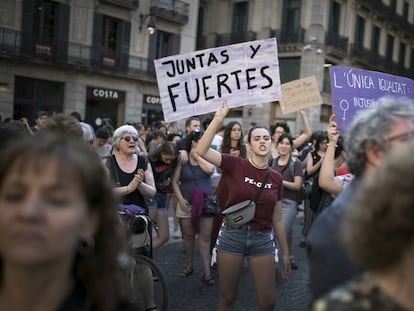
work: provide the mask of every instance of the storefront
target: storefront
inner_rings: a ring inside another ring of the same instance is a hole
[[[64,87],[64,83],[60,82],[36,79],[24,77],[16,76],[15,79],[14,95],[13,116],[14,119],[19,119],[23,117],[27,118],[31,124],[34,122],[36,112],[41,110],[46,111],[50,115],[57,113],[61,113],[63,109]]]
[[[164,120],[164,117],[160,100],[160,98],[158,95],[154,95],[144,94],[143,97],[143,103],[142,122],[144,125],[148,125],[152,126],[156,123]]]
[[[95,87],[87,87],[86,111],[85,112],[85,121],[91,124],[96,127],[97,125],[96,120],[99,119],[105,122],[109,122],[113,127],[117,127],[123,123],[125,106],[125,101],[126,95],[124,91]]]

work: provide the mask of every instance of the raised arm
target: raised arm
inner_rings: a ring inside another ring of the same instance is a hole
[[[211,143],[217,130],[222,123],[229,110],[226,101],[224,101],[221,108],[218,109],[213,119],[209,125],[201,138],[198,143],[196,149],[196,153],[204,159],[216,166],[219,167],[221,166],[221,153],[211,148],[210,149]]]
[[[303,127],[303,131],[301,135],[299,135],[295,140],[294,138],[292,149],[295,149],[305,143],[310,139],[311,135],[311,129],[306,115],[303,109],[299,111]]]
[[[327,131],[328,139],[329,141],[325,155],[324,160],[322,163],[319,175],[319,185],[322,189],[335,196],[343,190],[343,186],[341,182],[336,178],[334,173],[335,167],[335,162],[334,164],[335,156],[335,150],[337,142],[339,135],[336,122],[333,121],[334,115],[331,115],[328,126]]]

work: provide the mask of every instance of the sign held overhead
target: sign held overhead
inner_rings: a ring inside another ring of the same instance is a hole
[[[247,42],[198,51],[186,54],[165,57],[154,61],[156,70],[157,80],[165,121],[169,122],[197,115],[215,111],[221,106],[222,102],[226,99],[230,108],[247,105],[258,104],[279,100],[281,99],[279,65],[276,38],[266,39]]]

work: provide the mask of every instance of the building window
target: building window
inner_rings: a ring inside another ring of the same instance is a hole
[[[375,54],[376,55],[378,55],[379,51],[380,33],[380,28],[376,26],[373,26],[372,33],[371,48],[371,52]]]
[[[385,56],[387,61],[392,61],[393,56],[394,38],[392,35],[388,34],[387,36],[386,51]]]
[[[332,1],[331,4],[331,11],[329,23],[329,31],[337,34],[339,33],[340,17],[340,12],[341,6],[338,2],[334,1]]]
[[[279,64],[280,74],[281,83],[284,83],[295,80],[300,78],[300,69],[301,59],[297,57],[293,57],[289,58],[282,58],[279,60]]]
[[[155,58],[160,58],[168,56],[173,54],[174,34],[163,31],[158,30],[157,32],[156,49]]]
[[[33,39],[37,42],[48,43],[52,43],[54,39],[55,35],[55,29],[56,13],[57,3],[49,1],[37,1],[34,6],[33,19]]]
[[[411,54],[410,61],[410,68],[414,68],[414,49],[412,48],[411,47],[410,54]]]
[[[355,34],[355,46],[358,48],[363,48],[363,44],[365,28],[365,19],[360,16],[357,16]]]
[[[408,1],[404,1],[403,7],[402,16],[404,19],[404,20],[408,21],[408,19],[409,5]]]
[[[399,56],[398,63],[403,67],[405,63],[406,49],[406,44],[405,44],[402,42],[400,42],[399,49]]]
[[[391,0],[390,3],[390,7],[392,12],[395,13],[396,11],[397,4],[397,0]]]
[[[101,46],[104,50],[108,52],[113,52],[110,54],[116,54],[117,49],[118,35],[120,23],[121,21],[112,17],[107,16],[103,16],[102,33]]]
[[[238,2],[233,4],[233,12],[232,21],[231,32],[236,34],[240,33],[244,33],[247,31],[248,11],[248,2],[246,1],[244,2]]]
[[[299,40],[300,30],[300,16],[301,0],[284,0],[283,7],[283,13],[282,17],[281,42],[297,42],[301,40]]]

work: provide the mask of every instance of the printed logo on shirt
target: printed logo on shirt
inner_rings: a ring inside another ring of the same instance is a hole
[[[256,185],[258,188],[262,187],[262,182],[260,181],[256,181],[256,180],[249,177],[245,177],[244,182],[249,184]],[[271,189],[272,187],[272,183],[267,183],[264,188],[267,189]]]

